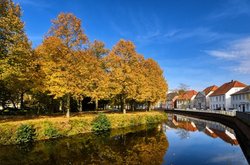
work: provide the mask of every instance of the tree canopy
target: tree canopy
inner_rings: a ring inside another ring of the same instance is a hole
[[[77,111],[82,111],[84,103],[86,99],[95,104],[95,109],[99,108],[99,102],[104,105],[104,102],[111,106],[119,106],[121,110],[125,113],[127,109],[132,109],[147,103],[149,111],[152,104],[165,100],[168,87],[161,68],[155,60],[151,59],[146,59],[136,51],[136,45],[131,41],[121,39],[115,44],[111,50],[107,49],[104,42],[98,40],[90,41],[84,31],[81,20],[71,13],[60,13],[52,22],[51,26],[40,45],[33,49],[24,30],[24,24],[21,19],[21,10],[19,5],[13,3],[12,0],[3,0],[0,5],[0,18],[0,72],[1,76],[0,78],[1,90],[0,99],[3,109],[8,108],[11,101],[16,109],[25,109],[24,104],[28,108],[45,110],[49,108],[67,111],[67,116],[69,116],[69,112],[76,107]]]

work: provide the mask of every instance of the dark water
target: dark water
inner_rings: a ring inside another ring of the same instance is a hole
[[[246,159],[236,138],[233,130],[221,124],[214,122],[196,119],[178,115],[169,115],[169,120],[161,124],[151,127],[142,126],[131,129],[116,130],[109,133],[100,135],[86,134],[72,137],[40,142],[23,146],[0,146],[0,165],[17,164],[44,164],[48,165],[53,164],[103,164],[150,164],[155,165],[160,164],[187,165],[185,164],[197,165],[202,164],[207,165],[211,164],[218,165],[243,165],[248,164]]]

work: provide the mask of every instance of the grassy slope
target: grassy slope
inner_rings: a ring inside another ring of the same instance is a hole
[[[85,115],[72,117],[68,119],[62,116],[60,117],[50,117],[34,119],[18,121],[11,121],[0,123],[0,144],[16,144],[16,131],[18,127],[22,124],[31,124],[36,130],[36,140],[42,140],[50,138],[44,135],[44,131],[49,123],[63,136],[69,136],[78,134],[83,133],[91,132],[91,123],[93,119],[98,115],[95,114],[83,114]],[[122,114],[106,114],[111,123],[111,128],[122,128],[146,124],[151,123],[156,123],[166,119],[166,113],[161,112],[152,111],[154,112],[141,112]]]

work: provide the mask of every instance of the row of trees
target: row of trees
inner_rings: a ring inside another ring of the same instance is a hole
[[[53,105],[57,105],[60,110],[66,110],[69,117],[72,102],[76,103],[78,111],[82,111],[82,101],[86,98],[91,98],[92,103],[93,101],[98,109],[98,101],[107,100],[111,103],[115,103],[120,105],[122,111],[125,113],[125,104],[129,104],[132,109],[135,108],[137,103],[147,104],[149,110],[152,104],[165,99],[167,90],[167,85],[163,76],[163,72],[157,63],[152,59],[144,59],[144,57],[136,52],[135,46],[131,41],[121,40],[109,51],[103,42],[99,41],[90,42],[81,26],[81,20],[77,18],[71,13],[60,13],[56,19],[52,20],[52,25],[42,42],[43,43],[33,50],[24,30],[24,23],[20,20],[21,14],[20,6],[13,3],[12,0],[3,0],[0,5],[0,76],[1,90],[0,99],[3,109],[7,108],[11,102],[16,109],[19,102],[21,109],[30,107],[37,110],[41,106],[45,109],[53,108]]]

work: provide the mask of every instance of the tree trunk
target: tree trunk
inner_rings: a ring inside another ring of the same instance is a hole
[[[80,98],[77,102],[78,106],[78,111],[81,112],[82,112],[82,100]]]
[[[22,91],[20,98],[20,109],[24,109],[24,93]]]
[[[63,100],[61,98],[59,101],[59,111],[63,111]]]
[[[66,107],[65,105],[66,111],[66,117],[69,118],[70,116],[70,94],[66,94]]]
[[[17,109],[15,102],[12,100],[11,101],[13,105],[14,109]]]
[[[98,99],[95,99],[95,109],[97,112],[98,108]]]
[[[148,101],[148,111],[151,111],[151,103],[152,102]]]
[[[121,112],[122,110],[123,114],[126,114],[125,104],[125,100],[122,96],[121,98]]]

